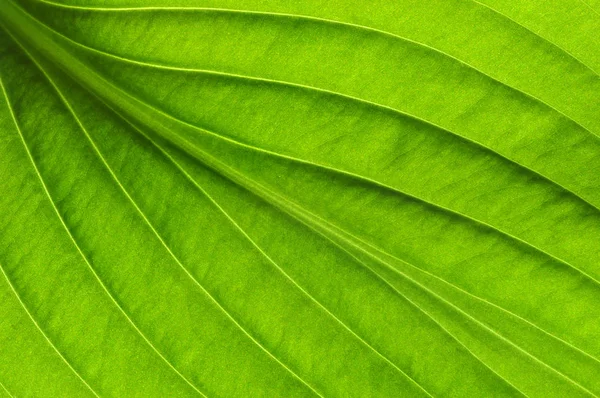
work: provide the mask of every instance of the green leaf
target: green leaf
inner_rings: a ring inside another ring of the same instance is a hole
[[[317,396],[550,397],[600,396],[600,35],[600,3],[596,0],[426,0],[383,1],[135,0],[2,0],[0,10],[0,393],[10,397],[140,396],[271,397]]]

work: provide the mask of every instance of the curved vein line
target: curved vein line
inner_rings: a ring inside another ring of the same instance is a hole
[[[497,227],[484,221],[480,220],[461,212],[444,206],[412,194],[406,192],[402,190],[378,181],[371,178],[333,167],[294,157],[273,152],[259,148],[248,146],[248,149],[264,153],[271,156],[276,157],[330,171],[337,174],[341,174],[349,177],[369,183],[376,186],[402,195],[443,211],[447,213],[461,217],[472,223],[483,226],[533,249],[537,252],[573,269],[600,286],[600,281],[567,261],[560,258],[548,252],[541,248]],[[246,146],[242,143],[237,143],[241,146]]]
[[[250,146],[233,140],[227,137],[222,136],[207,130],[198,127],[184,121],[178,119],[166,113],[120,89],[94,71],[90,70],[91,72],[105,84],[106,84],[130,99],[144,105],[159,114],[169,119],[208,134],[236,144],[260,151],[267,151],[262,149]],[[544,176],[533,171],[522,165],[519,166],[529,170],[533,173],[538,174],[541,178],[545,179],[577,197],[592,207],[597,208],[571,191],[570,191]],[[565,341],[563,342],[595,360],[598,360],[591,355]],[[126,117],[116,110],[104,100],[100,99],[103,103],[114,111],[127,121]],[[505,157],[474,141],[472,143],[480,146],[484,149],[489,151],[503,158]],[[457,289],[462,290],[462,289],[434,275],[430,275]],[[533,324],[532,325],[541,331],[559,340],[562,340],[541,328]],[[444,129],[431,123],[413,116],[411,115],[406,115],[408,116],[432,125],[442,130]],[[195,145],[183,137],[179,137],[190,147],[195,147]],[[52,29],[39,21],[28,14],[30,18],[34,19],[39,24],[43,26],[47,29],[53,31]],[[484,300],[465,291],[464,292],[474,297],[491,305],[497,306]],[[501,307],[498,308],[516,317],[520,318],[518,315],[514,314],[509,311]],[[414,268],[426,273],[428,272],[416,267]],[[518,164],[507,158],[505,159],[510,162]],[[65,37],[67,40],[72,41],[72,39]],[[531,323],[525,319],[521,318],[522,319],[528,323]],[[76,44],[82,46],[80,43],[74,42]],[[393,109],[389,109],[400,113],[402,113]],[[90,49],[93,51],[98,51],[100,50]],[[356,99],[359,101],[366,101],[364,100]],[[275,154],[279,156],[285,156],[283,155]],[[60,33],[56,32],[56,34],[61,35]],[[458,137],[463,138],[463,137],[457,135]],[[386,106],[380,106],[384,108]],[[212,158],[209,154],[208,156]],[[196,148],[197,150],[202,151]]]
[[[88,47],[56,32],[59,35],[79,46],[126,62],[162,69],[177,70],[187,72],[220,75],[236,78],[259,81],[273,84],[277,84],[320,92],[345,98],[389,111],[418,121],[450,134],[500,158],[546,181],[578,199],[595,210],[600,212],[600,208],[559,183],[532,169],[499,153],[480,143],[443,127],[414,115],[390,107],[366,100],[337,92],[310,86],[283,81],[227,73],[217,71],[180,68],[149,64],[124,58]],[[182,120],[163,111],[123,90],[116,88],[118,90],[170,119],[231,143],[260,152],[298,162],[303,163],[341,173],[373,183],[432,206],[449,213],[454,214],[481,225],[488,227],[537,251],[575,270],[600,286],[600,281],[566,261],[522,239],[478,219],[392,187],[372,179],[352,173],[274,152],[237,141],[236,140]],[[117,88],[113,84],[105,80],[110,86]]]
[[[91,51],[129,63],[137,64],[153,68],[222,76],[281,85],[325,93],[345,98],[396,113],[406,117],[411,118],[457,137],[474,145],[483,150],[501,158],[539,177],[582,201],[596,210],[600,211],[600,208],[585,199],[570,189],[530,168],[507,157],[476,141],[470,139],[434,123],[408,113],[380,104],[334,91],[319,88],[290,82],[210,70],[181,68],[148,63],[125,58],[86,46],[58,33],[52,29],[48,28],[73,43]],[[280,157],[341,173],[365,180],[449,212],[458,215],[495,230],[559,261],[566,264],[600,284],[599,281],[565,261],[511,234],[480,220],[413,195],[372,179],[352,173],[286,155],[281,154],[240,142],[228,137],[184,121],[168,114],[145,102],[138,99],[142,103],[174,120],[181,122],[194,128],[202,130],[214,136],[247,148],[274,156]],[[582,128],[594,135],[584,127],[578,124]]]
[[[383,354],[361,337],[329,310],[297,282],[266,253],[248,234],[218,202],[193,178],[186,171],[173,157],[138,128],[128,123],[132,126],[159,150],[164,156],[168,158],[179,171],[218,209],[244,238],[249,241],[254,248],[291,283],[304,295],[307,297],[328,315],[332,318],[378,356],[408,379],[428,396],[433,397],[428,391]]]
[[[67,366],[77,377],[96,397],[101,398],[82,376],[71,364],[54,344],[38,323],[21,298],[15,287],[1,264],[0,265],[0,270],[8,283],[12,291],[29,318],[48,343]],[[45,193],[49,196],[47,189],[41,178],[41,176],[28,147],[19,126],[15,115],[10,104],[9,98],[4,86],[1,77],[0,80],[0,87],[6,100],[7,105],[19,136],[30,161],[31,161],[37,175],[42,183]]]
[[[311,230],[328,241],[334,246],[345,253],[356,262],[364,267],[367,271],[380,280],[397,295],[426,316],[446,334],[462,347],[473,357],[496,376],[509,385],[519,393],[526,397],[529,397],[511,382],[493,369],[488,364],[469,348],[457,337],[444,326],[428,312],[418,304],[402,293],[385,278],[378,273],[371,267],[357,257],[347,249],[327,235],[300,218],[278,207],[281,210],[303,225],[307,226]],[[401,277],[414,284],[412,280],[401,274]],[[396,269],[395,273],[400,273]]]
[[[91,11],[106,11],[110,12],[129,11],[158,11],[162,10],[220,12],[236,14],[259,15],[291,18],[312,21],[327,24],[338,25],[379,34],[403,41],[419,47],[423,47],[461,64],[495,82],[521,94],[553,110],[580,127],[596,138],[600,138],[600,133],[593,132],[582,124],[558,109],[536,96],[500,80],[478,68],[444,51],[418,41],[383,30],[353,23],[306,15],[283,13],[221,8],[189,7],[145,7],[123,8],[95,8],[54,3],[46,0],[38,0],[42,3],[61,8],[86,10]],[[183,68],[153,64],[126,58],[90,47],[74,40],[51,27],[45,23],[33,17],[39,23],[57,35],[77,45],[94,52],[126,61],[152,67],[189,71],[204,71],[188,68]],[[347,96],[340,93],[331,92],[338,95]]]
[[[316,232],[321,234],[312,224],[303,220],[304,217],[317,219],[316,224],[343,241],[372,257],[390,269],[433,295],[441,301],[446,303],[498,337],[533,359],[577,387],[595,396],[584,387],[523,349],[511,341],[505,338],[492,329],[447,300],[416,281],[411,277],[403,273],[375,255],[361,247],[342,235],[336,232],[333,228],[343,231],[347,235],[364,244],[420,271],[432,276],[457,289],[462,291],[462,289],[405,261],[395,257],[373,246],[367,242],[351,234],[323,219],[286,198],[274,192],[220,161],[208,153],[196,147],[196,150],[202,154],[207,166],[214,169],[220,174],[226,177],[235,183],[239,183],[240,178],[243,182],[239,184],[296,219]],[[568,345],[572,345],[532,324],[543,332]],[[123,119],[147,138],[149,137],[126,119]],[[581,350],[573,347],[591,358],[596,359]],[[120,113],[107,104],[107,106],[120,115]],[[298,209],[300,210],[290,210],[287,206]],[[479,299],[478,297],[468,293],[469,295]],[[378,276],[386,281],[384,277]],[[348,252],[353,258],[354,255]],[[300,213],[299,217],[296,212]],[[332,240],[326,236],[327,239]]]
[[[447,304],[498,337],[500,339],[513,346],[518,350],[574,385],[594,396],[594,394],[564,374],[528,352],[510,340],[504,337],[497,332],[436,293],[404,273],[390,265],[385,260],[363,248],[335,230],[340,230],[357,241],[375,250],[388,255],[421,271],[426,272],[408,262],[395,257],[379,249],[367,242],[359,238],[314,214],[308,210],[289,199],[280,195],[261,184],[255,181],[203,151],[198,149],[213,162],[212,168],[215,163],[221,168],[220,173],[234,182],[239,183],[239,180],[244,181],[240,184],[247,189],[306,225],[315,231],[315,227],[308,224],[312,221],[305,222],[301,218],[311,219],[324,230],[376,260],[421,288],[435,297],[439,300]]]
[[[487,326],[482,322],[478,320],[449,301],[418,282],[408,275],[390,265],[380,258],[363,249],[356,245],[352,245],[364,253],[365,253],[403,278],[427,293],[431,294],[437,299],[450,306],[489,331],[511,345],[559,375],[578,388],[580,388],[594,396],[590,391],[551,366],[533,356],[508,339],[502,336],[492,328]],[[436,320],[432,315],[401,293],[384,277],[341,245],[336,242],[326,235],[311,227],[316,232],[323,236],[349,255],[388,285],[392,289],[432,319],[436,323],[450,336],[454,339],[487,368],[522,394],[528,396],[508,380],[493,369],[483,360]],[[399,259],[387,253],[383,253],[422,272],[429,274],[429,273],[405,261]],[[430,275],[457,289],[459,288],[434,275]],[[343,241],[350,242],[341,235],[330,232]],[[479,299],[479,298],[469,293],[469,295]],[[303,223],[310,227],[308,223]],[[343,232],[352,235],[340,229]]]
[[[409,265],[418,270],[427,273],[429,273],[405,261],[395,257],[377,248],[365,241],[351,234],[323,219],[288,199],[274,192],[224,163],[203,150],[196,147],[195,149],[203,156],[203,160],[208,167],[212,168],[235,183],[237,183],[293,217],[304,223],[302,219],[304,217],[317,219],[316,224],[335,236],[361,251],[374,258],[395,272],[404,275],[401,271],[397,270],[382,259],[361,247],[342,235],[336,232],[333,228],[343,231],[347,235],[367,246]],[[495,331],[468,314],[461,309],[429,289],[415,281],[411,277],[405,276],[410,280],[444,302],[451,306],[485,328],[489,330],[500,338],[518,349],[544,366],[586,391],[586,389],[544,362],[535,357],[518,346],[514,343],[500,335]],[[305,224],[314,230],[316,229],[312,225]],[[296,215],[296,212],[300,213],[300,217]],[[298,210],[290,210],[289,207],[293,208]],[[444,281],[452,287],[451,283]],[[188,140],[188,145],[192,145]]]
[[[551,371],[557,374],[571,384],[597,398],[597,396],[586,388],[557,369],[538,358],[521,347],[516,343],[503,336],[493,328],[488,326],[457,306],[427,287],[418,282],[410,276],[392,266],[383,259],[354,243],[341,235],[331,231],[331,233],[374,259],[405,279],[413,283],[423,290],[429,293],[439,300],[444,302],[499,338],[501,340],[515,347],[516,349]],[[431,276],[457,289],[462,291],[462,289],[408,262],[383,251],[372,245],[332,224],[333,227],[338,229],[376,251],[395,259]],[[580,352],[582,351],[561,339],[546,332],[545,333],[575,349]],[[500,307],[476,296],[467,292],[464,292],[471,296],[501,309]],[[367,268],[373,269],[359,259],[356,259]],[[379,276],[382,280],[387,281],[383,276]],[[527,321],[531,325],[541,330],[541,329]],[[588,354],[585,354],[590,358],[595,359]],[[375,270],[371,271],[379,275]],[[324,225],[324,229],[329,229]],[[347,252],[351,255],[353,253]],[[326,223],[329,222],[322,220]]]
[[[476,300],[495,308],[513,317],[514,317],[545,334],[551,338],[567,346],[592,360],[600,365],[600,360],[594,356],[553,334],[547,331],[528,320],[496,304],[467,291],[460,287],[426,270],[416,266],[409,262],[393,255],[353,235],[347,231],[336,226],[333,226],[354,239],[369,247],[373,250],[379,252],[383,255],[387,256],[407,265],[415,270],[435,279],[450,287],[451,288],[471,297]],[[384,264],[395,273],[399,273],[402,272],[387,263]],[[384,262],[384,259],[379,262]]]
[[[507,310],[492,303],[488,302],[484,299],[478,297],[468,292],[462,290],[461,288],[457,287],[435,275],[434,275],[411,264],[397,258],[383,251],[380,251],[383,253],[389,255],[389,256],[397,259],[397,260],[407,264],[414,268],[415,268],[420,271],[426,273],[439,280],[457,289],[462,291],[470,296],[494,306],[501,310],[518,318],[521,319],[527,323],[538,329],[544,333],[556,339],[561,341],[567,345],[595,360],[595,358],[589,354],[584,351],[557,337],[535,325],[529,321],[515,314],[514,314]],[[543,362],[533,356],[520,348],[510,341],[506,339],[499,335],[498,335],[501,339],[506,340],[509,344],[513,345],[517,348],[522,351],[527,355],[531,357],[538,362],[547,367],[571,381],[575,385],[580,387],[584,390],[589,392],[588,390],[578,384],[574,382],[570,379]],[[378,261],[384,264],[388,267],[390,267],[391,270],[400,274],[402,274],[401,272],[390,265],[383,260],[367,251],[364,249],[357,246],[349,241],[347,241],[351,244],[356,247],[360,250],[366,253],[370,256],[374,258]],[[69,6],[65,5],[52,3],[47,1],[41,0],[41,2],[44,2],[52,5],[73,8],[84,8],[82,7]],[[432,292],[431,293],[437,297],[439,297],[442,301],[446,301],[445,299]],[[469,315],[465,313],[465,315],[474,320],[475,322],[479,323],[481,323],[474,318],[473,318]],[[373,246],[365,242],[360,239],[357,240],[362,241],[365,245],[372,247]],[[537,98],[523,92],[526,95],[531,97],[535,99],[537,99]],[[345,23],[335,21],[331,21],[331,22],[344,24],[347,24]],[[574,123],[579,124],[572,119],[571,119],[567,116],[563,114],[566,117],[573,121]],[[456,307],[457,311],[463,312],[460,308]],[[373,30],[377,30],[375,29],[369,28],[367,27],[363,27],[366,29]],[[165,115],[169,117],[176,120],[178,119],[176,119],[167,114]],[[455,307],[452,303],[448,302],[447,303],[453,307]],[[491,329],[489,330],[495,334],[497,334],[496,332]],[[489,150],[489,148],[485,147],[486,146],[480,145],[484,148]],[[347,240],[347,238],[341,237],[342,240]],[[489,329],[487,326],[482,324],[483,327]],[[293,216],[294,218],[298,218],[297,217],[289,213],[287,213]],[[458,62],[464,63],[464,62],[457,59]],[[583,128],[589,132],[586,128],[580,125]],[[382,33],[388,34],[389,33],[381,31],[383,32]],[[426,287],[422,287],[425,289],[429,291]],[[439,52],[439,51],[433,48],[432,49],[434,50]],[[147,104],[146,105],[152,108],[154,108]],[[563,113],[557,110],[557,112],[558,112],[562,114]],[[514,88],[515,90],[519,91],[521,91],[515,88]],[[415,283],[420,286],[422,286],[416,282]],[[116,10],[114,9],[106,9],[109,10]],[[448,55],[449,57],[454,58],[454,57]],[[338,244],[332,241],[333,243],[337,245]],[[550,44],[554,45],[553,43],[549,42]],[[99,50],[92,49],[92,50],[97,51]],[[471,65],[469,65],[465,63],[465,65],[469,66]],[[484,74],[486,73],[484,73],[480,71],[480,73]],[[539,100],[541,102],[545,104],[543,101]],[[224,10],[227,11],[233,11],[231,10]],[[373,247],[376,250],[378,250],[377,248]],[[413,280],[410,277],[409,280]],[[295,16],[298,17],[303,17],[301,16]],[[407,39],[406,39],[404,40],[411,41]],[[415,42],[417,44],[421,44],[416,42]],[[474,68],[472,68],[476,70],[478,69]],[[159,111],[159,113],[164,113]],[[318,218],[320,217],[316,216],[314,216]],[[334,226],[334,227],[339,229],[339,228]],[[344,249],[342,249],[346,251],[348,250]],[[353,256],[351,253],[349,255]],[[575,197],[576,195],[575,194],[573,193]],[[495,80],[497,79],[491,78]],[[503,84],[505,83],[499,82]],[[372,105],[376,105],[378,104],[374,104]],[[195,127],[197,126],[193,126],[191,127]],[[254,149],[258,149],[260,148],[256,148]],[[314,229],[312,226],[310,227]],[[511,86],[506,85],[509,87]],[[550,107],[552,106],[547,105]],[[549,181],[553,182],[552,180]],[[569,192],[571,191],[566,190]],[[594,207],[596,206],[591,205]],[[339,230],[343,231],[342,229]],[[352,236],[351,234],[348,235]],[[592,72],[594,72],[593,69]],[[326,220],[325,223],[327,223]],[[75,43],[78,44],[80,43]],[[106,54],[109,55],[111,54]],[[131,61],[134,62],[136,61]],[[359,100],[361,99],[356,99]],[[386,106],[381,106],[384,107]],[[410,116],[412,115],[407,115]],[[223,138],[225,137],[220,137]]]
[[[578,199],[596,211],[600,211],[600,208],[559,183],[532,169],[499,153],[476,141],[461,135],[434,123],[408,113],[383,105],[356,97],[315,87],[282,81],[239,75],[207,70],[193,70],[182,68],[166,67],[130,60],[85,46],[59,33],[39,22],[41,24],[58,35],[75,44],[93,51],[128,62],[152,67],[179,70],[196,73],[203,73],[228,76],[236,78],[261,81],[269,83],[286,85],[287,86],[316,91],[345,98],[389,111],[416,120],[452,135],[510,163],[537,176]],[[121,89],[102,77],[98,75],[107,84],[129,97],[170,119],[210,135],[246,148],[276,156],[332,170],[371,182],[445,211],[462,217],[485,226],[528,246],[541,253],[546,255],[575,270],[600,286],[600,281],[590,275],[584,271],[561,259],[521,239],[480,220],[399,190],[374,180],[351,173],[295,158],[243,143],[201,127],[197,126],[173,116]]]
[[[5,391],[10,398],[15,398],[10,392],[4,385],[1,381],[0,383],[0,387],[1,387],[3,391]],[[0,268],[1,270],[1,266],[0,264]]]
[[[481,220],[420,197],[409,193],[402,190],[362,175],[303,159],[275,152],[243,143],[201,127],[189,124],[183,121],[177,120],[182,123],[232,144],[249,150],[284,159],[294,162],[311,166],[360,180],[399,194],[443,211],[452,215],[455,215],[472,223],[483,226],[526,246],[574,270],[578,273],[589,279],[600,287],[600,281],[583,270],[560,258],[512,234]],[[596,207],[584,201],[595,209]],[[566,192],[571,192],[565,189]]]
[[[477,224],[482,225],[523,244],[575,270],[600,286],[600,281],[572,264],[526,241],[481,220],[406,192],[370,178],[347,171],[282,154],[241,142],[229,137],[190,123],[169,114],[142,100],[122,90],[120,91],[144,104],[155,111],[173,120],[220,139],[251,150],[328,170],[362,180],[393,191],[421,202],[466,219]],[[411,118],[440,130],[446,132],[479,148],[542,179],[580,200],[586,205],[600,212],[600,208],[559,183],[532,169],[505,156],[478,142],[414,115],[383,105],[344,94],[315,87],[282,81],[247,76],[209,70],[193,70],[181,68],[167,67],[151,64],[139,63],[151,67],[179,70],[187,72],[221,75],[236,78],[259,81],[274,84],[278,84],[303,89],[312,90],[345,98],[396,113],[406,117]],[[118,58],[128,62],[135,63],[139,62],[104,53],[108,56]],[[90,49],[102,53],[100,50]]]
[[[101,279],[80,247],[63,218],[42,177],[29,150],[22,134],[19,129],[19,133],[28,153],[30,159],[34,167],[46,194],[55,212],[61,223],[78,252],[99,284],[115,306],[119,309],[122,314],[142,338],[169,367],[189,385],[197,392],[204,397],[207,398],[205,394],[203,393],[178,371],[174,366],[152,343],[138,327],[115,298]],[[48,78],[45,72],[36,61],[15,38],[11,35],[13,39],[44,75]],[[49,82],[54,85],[50,79]]]
[[[557,44],[542,36],[538,33],[529,28],[522,24],[505,14],[495,9],[488,5],[476,0],[467,0],[486,8],[517,25],[558,49],[562,52],[588,69],[595,75],[600,78],[600,74],[594,69],[576,57],[568,51]]]
[[[327,230],[327,224],[358,242],[372,249],[409,266],[414,269],[436,279],[452,288],[477,300],[493,307],[524,322],[543,333],[591,359],[600,365],[600,359],[599,359],[557,336],[547,331],[528,320],[496,304],[467,291],[460,287],[426,270],[416,266],[406,260],[399,258],[353,234],[342,228],[337,226],[315,214],[279,195],[274,194],[281,197],[283,201],[289,201],[291,205],[297,207],[299,211],[307,213],[309,217],[315,218],[318,225],[323,224],[323,228]],[[401,272],[383,260],[377,260],[386,265],[391,270],[397,273]],[[338,234],[342,240],[349,240]],[[359,247],[360,251],[367,252],[366,250]],[[300,221],[300,219],[294,216]]]
[[[600,212],[600,207],[587,200],[574,191],[525,165],[504,155],[481,143],[428,120],[404,111],[368,100],[339,92],[308,85],[278,80],[204,69],[193,69],[168,66],[133,60],[99,50],[77,42],[38,21],[42,25],[52,32],[77,46],[96,53],[128,63],[135,64],[152,68],[178,71],[192,73],[222,76],[244,80],[255,81],[318,92],[357,102],[397,114],[417,121],[449,134],[460,140],[471,144],[525,170],[554,185],[584,202]],[[118,89],[122,92],[169,118],[193,127],[203,130],[212,135],[237,143],[237,141],[210,131],[180,119],[167,113],[123,90]],[[597,135],[564,114],[548,105],[552,109],[562,115],[596,139],[600,139]],[[116,86],[102,77],[106,83],[116,88]],[[245,144],[244,145],[260,150],[260,148]]]
[[[202,128],[182,122],[183,123],[200,131],[210,134],[233,144],[272,156],[281,158],[315,167],[320,168],[361,180],[410,198],[414,199],[441,210],[464,218],[472,222],[491,229],[533,249],[541,254],[546,256],[568,267],[573,269],[578,273],[587,278],[593,283],[600,285],[600,281],[569,263],[521,239],[491,225],[462,213],[450,209],[405,192],[396,188],[366,177],[339,169],[324,165],[255,147],[230,139],[226,137]],[[522,320],[546,334],[558,340],[589,357],[600,364],[600,360],[591,355],[532,323],[526,319],[482,298],[472,294],[453,284],[439,277],[394,256],[381,249],[375,247],[339,227],[335,227],[370,247],[400,261],[409,264],[414,268],[429,275],[470,296],[495,307],[509,314]],[[124,118],[132,126],[147,138],[151,139],[146,135]],[[319,216],[313,214],[314,217],[321,219]],[[196,145],[188,141],[190,145],[194,146]],[[329,223],[328,221],[324,220],[322,222]],[[107,105],[117,113],[113,108]]]
[[[373,250],[407,265],[414,269],[440,281],[454,289],[488,305],[492,306],[508,314],[521,320],[554,339],[568,346],[600,364],[600,359],[588,353],[557,336],[547,331],[528,320],[498,305],[465,290],[458,286],[426,270],[414,265],[408,261],[397,257],[357,236],[346,230],[328,221],[286,198],[276,193],[270,194],[280,197],[282,201],[289,202],[290,206],[298,208],[300,213],[307,213],[309,218],[314,218],[317,225],[323,225],[323,228],[329,231],[328,225],[337,230],[354,240],[372,249]],[[395,272],[401,272],[383,260],[377,260],[383,263]],[[345,241],[351,242],[350,240],[332,231],[331,233],[339,237]],[[268,191],[268,189],[256,182],[256,184]],[[368,251],[355,245],[354,245],[364,252]],[[243,174],[242,173],[235,171],[239,174]]]
[[[201,290],[226,316],[231,321],[254,343],[265,352],[266,352],[271,359],[275,361],[293,376],[316,394],[321,396],[315,389],[276,357],[252,336],[208,291],[190,272],[181,262],[172,251],[141,209],[120,181],[110,166],[85,127],[73,109],[68,101],[50,77],[50,76],[44,73],[74,118],[80,128],[93,148],[96,154],[121,190],[139,214],[145,223],[179,266],[186,274]]]
[[[600,16],[600,12],[596,11],[596,9],[591,6],[588,2],[584,0],[580,0],[581,4],[582,3],[593,12],[597,15]]]

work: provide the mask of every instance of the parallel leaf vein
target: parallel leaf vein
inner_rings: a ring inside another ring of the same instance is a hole
[[[47,342],[66,365],[77,377],[92,394],[99,398],[99,396],[91,386],[67,359],[44,331],[32,314],[22,299],[1,263],[0,266],[0,270],[4,276],[10,287],[23,309],[37,329],[42,335]],[[11,106],[9,98],[1,78],[0,79],[0,85],[17,132],[23,145],[28,157],[31,162],[36,173],[41,183],[46,194],[54,206],[54,204],[50,198],[49,193],[39,171],[27,144],[21,131],[15,115]]]
[[[57,216],[70,239],[95,279],[112,302],[140,336],[171,369],[176,373],[199,394],[206,397],[203,393],[178,371],[174,366],[153,344],[145,335],[116,299],[102,280],[99,275],[86,256],[77,242],[70,229],[67,225],[57,206],[48,189],[31,154],[23,136],[19,130],[23,143],[26,147],[28,154],[46,194]],[[13,40],[20,46],[23,51],[41,71],[48,79],[48,77],[45,72],[37,62],[17,40],[13,36]],[[52,85],[53,83],[51,80],[49,80]]]
[[[225,136],[186,122],[171,115],[155,107],[124,91],[102,77],[98,75],[103,82],[115,90],[139,103],[144,105],[163,116],[197,130],[240,146],[254,150],[316,166],[326,167],[321,165],[269,151],[264,149],[248,145],[237,141]],[[600,211],[598,207],[585,200],[577,194],[551,179],[538,173],[535,171],[504,156],[477,142],[469,140],[465,138],[465,140],[470,142],[485,150],[486,150],[544,179],[558,187],[564,191],[571,194],[596,210]],[[596,284],[600,284],[600,282],[580,269],[554,256],[549,254],[525,241],[519,239],[519,241],[535,249],[541,253],[546,254],[557,260],[562,264],[566,265],[574,269],[590,279]],[[462,214],[412,195],[413,198],[427,203],[442,210],[461,216],[465,216],[483,225],[489,225],[481,221]],[[412,115],[406,115],[421,121],[432,125],[437,128],[462,138],[464,137]],[[356,176],[375,183],[383,187],[391,188],[385,185],[361,176]],[[512,236],[490,225],[491,228],[510,237]],[[371,103],[373,105],[388,108],[382,105]],[[400,112],[392,108],[389,108],[390,111]],[[403,192],[398,191],[398,193],[411,196]],[[357,101],[366,101],[361,99],[356,98]],[[344,95],[337,93],[331,92],[331,94]],[[189,145],[194,146],[194,144],[188,141]],[[354,175],[351,173],[343,172],[349,175]],[[91,49],[95,52],[100,50]],[[317,88],[312,88],[316,90],[322,90]],[[332,171],[337,169],[330,168]]]
[[[318,233],[318,229],[315,229],[315,224],[322,228],[328,233],[369,256],[422,289],[453,308],[457,311],[473,321],[519,351],[550,370],[578,388],[595,397],[595,395],[581,385],[550,365],[533,355],[466,312],[406,274],[397,269],[380,257],[353,241],[354,240],[362,244],[412,267],[435,277],[453,287],[462,290],[449,282],[437,277],[406,261],[398,258],[380,249],[325,220],[287,198],[272,191],[268,188],[204,152],[205,156],[211,158],[208,166],[219,168],[218,172],[247,189],[301,222]],[[343,231],[343,235],[335,231]],[[352,238],[349,240],[344,234]]]
[[[550,44],[559,50],[585,67],[592,72],[598,77],[600,77],[600,74],[594,69],[575,56],[570,52],[563,48],[557,44],[544,37],[539,33],[527,27],[514,19],[490,6],[486,4],[476,0],[468,0],[490,10],[504,18],[510,21],[516,25],[538,37],[542,40]]]
[[[99,75],[95,74],[101,81],[123,95],[145,106],[159,114],[167,118],[197,130],[240,146],[277,156],[318,166],[317,164],[276,153],[267,150],[242,143],[225,136],[186,122],[171,115],[138,98],[119,88]],[[587,201],[577,194],[551,179],[527,167],[508,158],[477,142],[470,140],[436,125],[419,118],[411,115],[407,115],[442,130],[461,138],[475,145],[528,171],[553,184],[566,192],[571,194],[596,210],[600,211],[600,208]],[[562,264],[566,265],[574,269],[590,279],[596,284],[600,284],[600,282],[580,269],[564,261],[564,260],[552,257],[556,259]],[[460,216],[464,215],[431,202],[425,202],[433,206]],[[541,253],[549,254],[525,241],[519,240],[523,243],[537,250]],[[387,109],[385,106],[373,103],[370,104]],[[480,220],[472,219],[483,225],[488,225]],[[490,226],[493,229],[510,236],[497,228]],[[411,196],[417,200],[424,201],[421,197]],[[195,146],[183,137],[182,139],[190,145]],[[392,111],[402,113],[392,108],[388,108]],[[381,186],[386,186],[378,182],[372,181]],[[331,92],[331,94],[344,95],[337,93]],[[358,101],[366,101],[361,99],[355,98]],[[406,193],[399,191],[397,192],[407,195]],[[322,90],[317,88],[312,88],[316,90]],[[352,175],[350,172],[346,174]]]
[[[136,210],[144,222],[149,228],[175,262],[185,273],[200,289],[227,317],[238,328],[254,343],[262,350],[266,352],[271,359],[275,361],[293,376],[308,387],[314,393],[321,396],[314,388],[282,362],[272,353],[249,333],[233,316],[190,272],[173,252],[153,225],[120,181],[102,153],[86,129],[70,104],[63,94],[50,77],[44,71],[44,73],[70,112],[87,139],[100,160],[124,195]]]
[[[7,395],[11,398],[15,398],[11,393],[4,385],[4,384],[0,382],[0,387],[1,387],[3,391],[5,391]]]
[[[194,7],[134,7],[130,8],[116,7],[110,8],[77,6],[54,3],[46,0],[40,0],[40,2],[57,7],[90,11],[110,12],[131,11],[193,11],[258,15],[306,20],[320,23],[340,25],[355,29],[373,32],[421,47],[425,48],[461,64],[495,82],[536,101],[560,114],[596,137],[600,138],[600,133],[593,132],[574,119],[538,97],[494,77],[473,65],[433,46],[386,31],[368,26],[336,20],[307,15],[273,12],[220,8]],[[143,62],[120,57],[85,45],[75,41],[36,19],[37,22],[43,25],[51,31],[67,40],[90,50],[132,62],[136,62],[150,66],[160,66],[153,64],[147,64]],[[598,73],[584,64],[581,64],[599,77]],[[164,66],[162,67],[184,70],[187,68]],[[553,43],[532,32],[543,40],[556,47]],[[578,59],[569,54],[570,57],[581,63]],[[476,2],[484,7],[489,8],[483,4]],[[564,52],[561,48],[557,48]],[[187,69],[192,71],[195,69]]]
[[[232,217],[205,189],[203,189],[197,181],[191,177],[175,159],[149,137],[138,129],[137,130],[142,134],[173,163],[176,168],[214,205],[235,228],[242,236],[251,243],[253,247],[289,281],[291,282],[293,286],[299,290],[329,316],[333,319],[362,343],[413,383],[420,389],[429,396],[432,396],[417,382],[400,368],[392,361],[355,332],[298,283],[265,252]]]
[[[600,287],[600,281],[579,268],[560,258],[530,243],[486,222],[436,203],[398,189],[367,177],[310,161],[282,154],[258,147],[240,142],[227,136],[190,123],[169,114],[138,98],[122,90],[116,89],[160,114],[187,126],[233,144],[262,153],[317,167],[363,180],[419,201],[444,211],[464,218],[475,223],[482,225],[523,244],[575,270],[588,278]],[[486,151],[550,183],[565,192],[573,196],[596,211],[600,212],[600,208],[588,201],[578,194],[555,181],[538,172],[503,155],[480,143],[467,138],[442,127],[410,114],[405,113],[389,107],[358,98],[314,87],[300,85],[292,83],[212,71],[206,71],[192,70],[193,72],[219,74],[246,79],[252,79],[279,84],[283,84],[300,88],[318,91],[348,98],[410,117],[449,133]],[[130,62],[138,62],[128,60]]]
[[[415,120],[449,134],[460,140],[473,145],[489,153],[521,168],[547,181],[599,211],[600,207],[587,200],[580,194],[545,175],[523,164],[504,155],[481,143],[428,120],[407,112],[368,100],[339,92],[302,84],[279,80],[230,73],[212,70],[183,68],[133,60],[92,48],[75,41],[44,25],[50,30],[72,43],[87,50],[128,63],[159,69],[171,70],[191,73],[215,75],[252,81],[257,81],[323,93],[353,101],[397,114]],[[116,89],[164,115],[174,120],[205,131],[210,134],[247,147],[277,155],[276,153],[239,142],[229,137],[212,132],[202,127],[193,125],[167,113],[121,89]],[[600,139],[597,135],[556,109],[551,108],[587,132],[596,139]],[[108,84],[116,88],[111,82],[103,80]]]

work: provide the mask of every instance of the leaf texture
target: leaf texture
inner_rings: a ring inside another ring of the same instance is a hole
[[[590,0],[513,1],[495,0],[362,1],[150,0],[3,0],[0,13],[0,392],[9,397],[141,396],[268,397],[320,396],[393,397],[579,397],[600,396],[600,51],[600,5]]]

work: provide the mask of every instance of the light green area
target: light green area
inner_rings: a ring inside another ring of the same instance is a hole
[[[141,396],[272,397],[314,396],[553,397],[600,396],[600,81],[599,4],[574,0],[530,1],[280,1],[226,0],[62,1],[63,5],[30,0],[4,0],[0,11],[0,393],[17,397]]]

